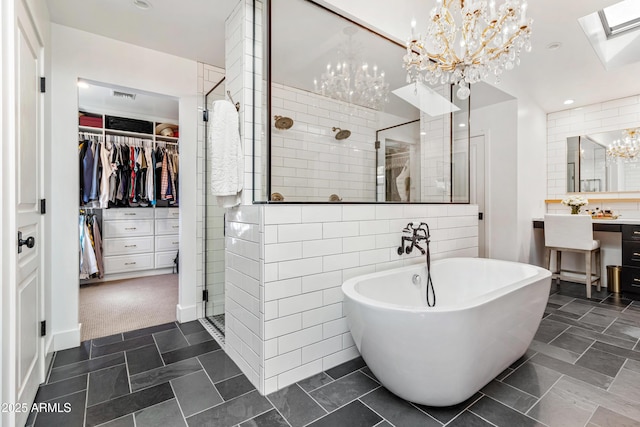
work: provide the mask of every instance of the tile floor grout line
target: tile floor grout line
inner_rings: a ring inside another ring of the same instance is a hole
[[[358,371],[372,380],[379,384],[381,384],[377,377],[375,378],[372,376],[373,374],[372,370],[372,375],[369,375],[363,371],[361,370],[365,368],[363,367],[364,368],[360,368]],[[370,371],[370,368],[369,369]]]
[[[164,361],[164,358],[162,357],[162,353],[159,348],[156,338],[152,333],[151,336],[159,356],[160,356],[160,359],[163,365],[163,367],[167,366]]]
[[[361,396],[356,399],[357,400],[363,405],[373,412],[377,415],[381,417],[383,419],[379,422],[375,424],[377,425],[381,423],[381,422],[385,421],[390,424],[390,425],[395,427],[395,424],[394,424],[389,420],[385,418],[385,417],[370,406],[361,400],[361,398],[367,394],[371,393],[370,392],[363,395]]]
[[[476,399],[472,401],[467,405],[457,414],[455,418],[460,415],[460,414],[466,410],[469,410],[470,407],[481,399],[486,396],[490,397],[480,391],[477,392],[481,395]],[[412,402],[409,402],[412,406],[434,419],[442,424],[445,424],[436,419],[436,418],[424,410],[416,406],[416,404]],[[449,420],[446,424],[450,423],[453,420]]]
[[[326,412],[328,412],[311,394],[311,392],[318,390],[326,385],[334,384],[333,383],[338,380],[332,380],[332,381],[324,385],[313,390],[308,392],[302,387],[297,383],[293,383],[296,385],[313,401],[322,409]],[[333,378],[331,377],[327,374],[328,378]]]
[[[220,393],[213,382],[208,373],[197,356],[195,357],[194,357],[200,365],[203,371],[207,377],[215,391],[217,393],[221,400],[221,402],[216,405],[211,406],[206,408],[191,415],[189,416],[192,417],[195,415],[203,412],[223,404],[226,402],[222,397]],[[197,371],[186,375],[190,375],[200,371]]]
[[[333,382],[337,381],[323,371],[320,373],[324,373],[325,374],[327,378],[331,379],[331,381],[327,383],[307,391],[308,390],[306,390],[296,382],[295,384],[298,384],[301,389],[307,393],[308,394],[319,389],[320,388],[333,383]],[[305,380],[303,379],[304,380],[299,380],[301,381]]]
[[[127,376],[128,383],[129,389],[129,393],[132,393],[132,389],[131,378],[130,372],[128,364],[128,360],[126,352],[124,352],[125,364]]]
[[[281,411],[280,411],[269,397],[270,396],[266,395],[264,396],[267,400],[272,406],[274,410],[278,413],[287,424],[288,426],[292,427],[291,423],[288,420]],[[269,411],[264,411],[267,412]]]
[[[624,367],[629,359],[630,358],[625,358],[625,360],[614,377],[609,385],[605,390],[607,392],[611,393],[609,390],[613,385],[615,381],[621,373],[624,368]],[[607,353],[610,354],[612,353]]]
[[[470,409],[465,409],[465,410],[456,415],[455,417],[450,420],[446,423],[445,423],[443,427],[445,427],[449,425],[455,420],[461,416],[464,412],[468,410],[469,412],[470,413],[476,416],[492,426],[497,427],[502,427],[490,421]]]
[[[87,374],[87,377],[85,389],[85,405],[83,413],[83,426],[87,425],[86,424],[87,412],[89,394],[88,396],[89,388],[89,380],[90,376],[91,375]]]
[[[221,396],[222,401],[218,404],[207,408],[197,412],[189,416],[190,419],[196,415],[197,415],[207,411],[211,409],[232,401],[240,397],[250,393],[254,391],[258,391],[255,389],[243,394],[235,397],[232,399],[225,401]],[[216,389],[215,389],[218,394],[219,394],[218,390]]]
[[[316,419],[305,424],[303,427],[306,427],[315,422],[330,415],[331,414],[352,403],[357,400],[359,400],[360,396],[357,397],[343,404],[336,408],[331,411],[327,411],[322,405],[320,405],[322,409],[324,409],[327,413]],[[381,387],[382,386],[379,386],[374,389],[370,391],[370,392]]]
[[[227,378],[219,381],[215,383],[213,383],[213,385],[220,384],[222,382],[228,381],[228,380],[239,377],[245,374],[241,372],[237,374]],[[252,385],[253,387],[253,384]]]
[[[183,420],[186,426],[187,425],[188,427],[188,424],[186,420],[186,417],[182,408],[176,392],[171,381],[169,381],[169,384],[172,390],[173,395],[180,412]],[[135,420],[135,415],[133,416],[134,420]]]
[[[527,416],[543,424],[545,424],[541,421],[527,414],[553,389],[553,388],[558,382],[566,376],[566,377],[570,377],[571,376],[561,373],[561,375],[537,400],[525,413],[514,408],[511,408],[522,414]]]

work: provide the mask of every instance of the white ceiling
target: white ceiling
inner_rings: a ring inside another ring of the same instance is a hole
[[[618,0],[534,0],[529,2],[529,14],[533,19],[533,52],[522,54],[521,65],[511,72],[509,79],[517,82],[547,113],[640,93],[640,62],[605,70],[577,20]],[[52,22],[95,33],[123,41],[218,66],[224,67],[224,22],[237,0],[151,0],[153,7],[145,11],[136,8],[130,0],[47,0]],[[372,25],[398,40],[405,40],[409,33],[409,24],[416,10],[424,11],[425,0],[404,0],[398,3],[385,0],[369,0],[363,3],[363,15],[377,17]],[[301,52],[291,50],[290,60],[299,64]],[[563,43],[560,49],[552,51],[545,47],[553,42]],[[427,15],[417,17],[418,27],[426,25]],[[563,100],[572,98],[576,102],[570,107],[563,105]],[[399,48],[397,61],[400,65],[403,52]],[[312,31],[318,26],[307,26],[306,31]],[[350,0],[349,7],[360,3]],[[341,3],[337,0],[322,0],[326,2]],[[389,16],[395,17],[393,22],[389,22]],[[352,8],[350,15],[357,18]],[[307,46],[312,52],[316,46]]]

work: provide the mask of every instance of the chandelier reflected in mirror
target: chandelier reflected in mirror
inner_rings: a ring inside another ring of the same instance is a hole
[[[608,145],[606,154],[608,162],[634,162],[638,160],[640,155],[640,145],[639,136],[640,128],[630,128],[622,131],[622,138],[614,141]]]
[[[329,63],[319,79],[314,79],[315,92],[334,99],[374,109],[379,111],[388,100],[389,85],[385,80],[385,73],[375,65],[370,66],[367,62],[362,59],[362,49],[354,38],[358,30],[355,26],[350,26],[343,29],[343,33],[348,37],[347,41],[337,49],[337,62]]]
[[[457,97],[465,100],[470,94],[470,85],[493,76],[497,83],[504,70],[510,70],[520,63],[520,51],[531,51],[530,39],[532,20],[527,17],[527,0],[506,0],[498,6],[496,0],[437,0],[437,4],[431,11],[426,34],[415,34],[415,21],[412,22],[412,34],[407,44],[407,52],[403,59],[408,82],[424,82],[432,84],[458,84]]]

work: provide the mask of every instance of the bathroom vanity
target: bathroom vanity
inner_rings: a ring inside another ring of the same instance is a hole
[[[619,219],[593,219],[594,238],[601,240],[603,255],[603,265],[610,264],[617,264],[622,265],[621,287],[621,291],[636,299],[640,299],[640,219]],[[541,218],[534,218],[533,223],[534,229],[544,229],[544,220]],[[611,233],[620,233],[613,236],[609,235]],[[609,256],[606,255],[609,250]]]

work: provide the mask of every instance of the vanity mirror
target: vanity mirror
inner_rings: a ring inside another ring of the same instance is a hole
[[[469,100],[461,101],[452,96],[451,85],[422,89],[420,94],[411,86],[410,95],[416,98],[427,92],[433,101],[429,106],[442,105],[440,110],[423,112],[413,104],[394,94],[395,90],[408,86],[406,72],[401,63],[406,50],[404,46],[354,22],[312,1],[306,0],[273,0],[268,3],[268,65],[269,76],[267,104],[268,117],[264,118],[269,163],[265,165],[266,190],[264,195],[269,201],[290,202],[329,202],[331,197],[344,203],[359,202],[398,202],[469,203],[468,156],[458,154],[468,152],[468,132],[460,134],[457,126],[460,121],[467,121]],[[289,117],[293,123],[288,127],[277,127],[277,117]]]
[[[640,190],[640,146],[637,140],[635,129],[624,129],[571,137],[567,138],[567,192],[612,192],[635,191]]]

